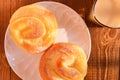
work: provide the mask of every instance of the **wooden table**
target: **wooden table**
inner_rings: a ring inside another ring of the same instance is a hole
[[[119,73],[120,75],[120,29],[112,29],[107,27],[101,26],[98,25],[90,21],[88,18],[89,13],[92,5],[95,0],[54,0],[52,1],[57,1],[65,4],[69,6],[74,9],[77,13],[81,15],[85,21],[90,31],[92,41],[92,45],[91,54],[88,64],[88,72],[86,77],[85,80],[120,80]],[[24,5],[25,5],[40,1],[44,1],[42,0],[0,0],[0,80],[21,80],[13,71],[8,64],[7,60],[6,59],[4,48],[4,38],[5,32],[11,16],[15,10]]]

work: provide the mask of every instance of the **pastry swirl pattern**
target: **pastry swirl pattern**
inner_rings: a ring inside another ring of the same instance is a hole
[[[57,32],[57,22],[55,17],[53,13],[45,8],[41,6],[33,4],[31,5],[24,6],[18,9],[12,16],[10,20],[10,33],[12,38],[16,44],[28,52],[33,54],[42,52],[43,51],[49,47],[55,40]]]
[[[40,72],[40,74],[42,78],[42,80],[83,80],[87,72],[87,63],[86,56],[84,52],[81,48],[74,44],[68,43],[57,43],[53,45],[46,53],[42,55],[40,62],[40,68],[39,66]]]

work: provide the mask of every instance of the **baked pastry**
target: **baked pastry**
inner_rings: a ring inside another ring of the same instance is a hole
[[[78,46],[74,44],[68,43],[58,43],[54,44],[50,49],[49,48],[47,52],[43,54],[40,61],[40,65],[39,67],[40,73],[42,80],[84,80],[85,75],[86,77],[87,69],[87,63],[86,56],[83,50]]]
[[[19,46],[28,52],[33,54],[38,53],[39,53],[45,50],[50,46],[52,45],[55,40],[57,31],[57,22],[55,17],[53,13],[47,9],[41,6],[33,4],[25,6],[24,6],[18,9],[12,16],[10,20],[10,25],[9,23],[10,29],[10,34],[14,42]]]

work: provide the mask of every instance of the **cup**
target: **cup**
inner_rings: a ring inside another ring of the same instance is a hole
[[[104,26],[114,28],[120,28],[120,5],[119,7],[120,3],[120,0],[95,0],[95,1],[92,7],[89,18],[90,18],[90,20],[102,26]]]

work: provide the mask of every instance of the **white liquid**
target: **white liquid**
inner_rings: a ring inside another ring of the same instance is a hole
[[[95,6],[95,8],[94,13],[98,21],[105,25],[109,26],[110,27],[116,28],[120,28],[120,0],[98,0]]]

